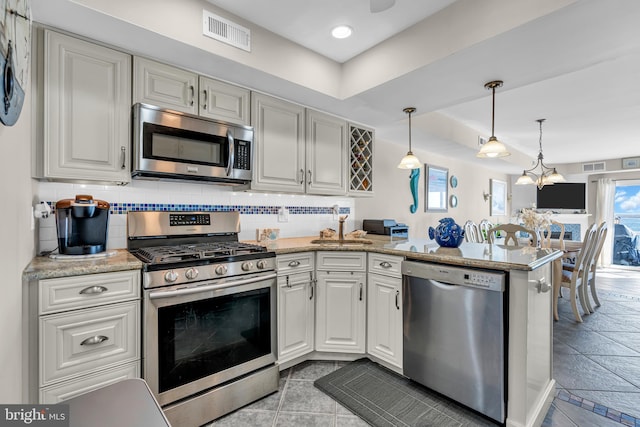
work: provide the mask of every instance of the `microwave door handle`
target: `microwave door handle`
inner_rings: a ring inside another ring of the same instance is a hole
[[[229,152],[227,169],[226,171],[226,175],[230,177],[232,170],[234,164],[235,156],[235,146],[234,139],[231,133],[232,132],[227,131],[228,147]]]

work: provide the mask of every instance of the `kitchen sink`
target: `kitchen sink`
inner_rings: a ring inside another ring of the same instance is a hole
[[[374,243],[370,240],[364,239],[341,239],[343,240],[335,239],[316,239],[311,241],[312,244],[318,244],[339,245],[343,245],[366,244],[370,244]]]

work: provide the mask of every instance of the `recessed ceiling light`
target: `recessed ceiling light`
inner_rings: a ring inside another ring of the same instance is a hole
[[[346,25],[341,25],[334,27],[331,32],[332,36],[335,38],[341,39],[349,37],[352,33],[352,28]]]

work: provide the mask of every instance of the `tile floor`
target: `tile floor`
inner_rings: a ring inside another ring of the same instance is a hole
[[[594,314],[584,317],[584,323],[575,323],[567,297],[561,298],[559,304],[560,321],[554,323],[554,376],[558,384],[557,394],[542,427],[632,426],[640,427],[640,272],[610,269],[598,271],[597,276],[602,305]],[[213,422],[210,427],[225,426],[306,426],[367,426],[365,422],[314,387],[313,381],[342,366],[344,362],[316,361],[302,364],[281,372],[279,391]]]

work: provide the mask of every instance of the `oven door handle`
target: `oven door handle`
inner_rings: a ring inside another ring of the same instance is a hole
[[[257,277],[246,279],[236,280],[219,284],[206,285],[189,288],[184,288],[173,290],[157,291],[149,293],[149,299],[155,299],[170,298],[178,296],[188,295],[192,294],[223,289],[249,284],[255,283],[276,278],[278,274],[274,273]]]

